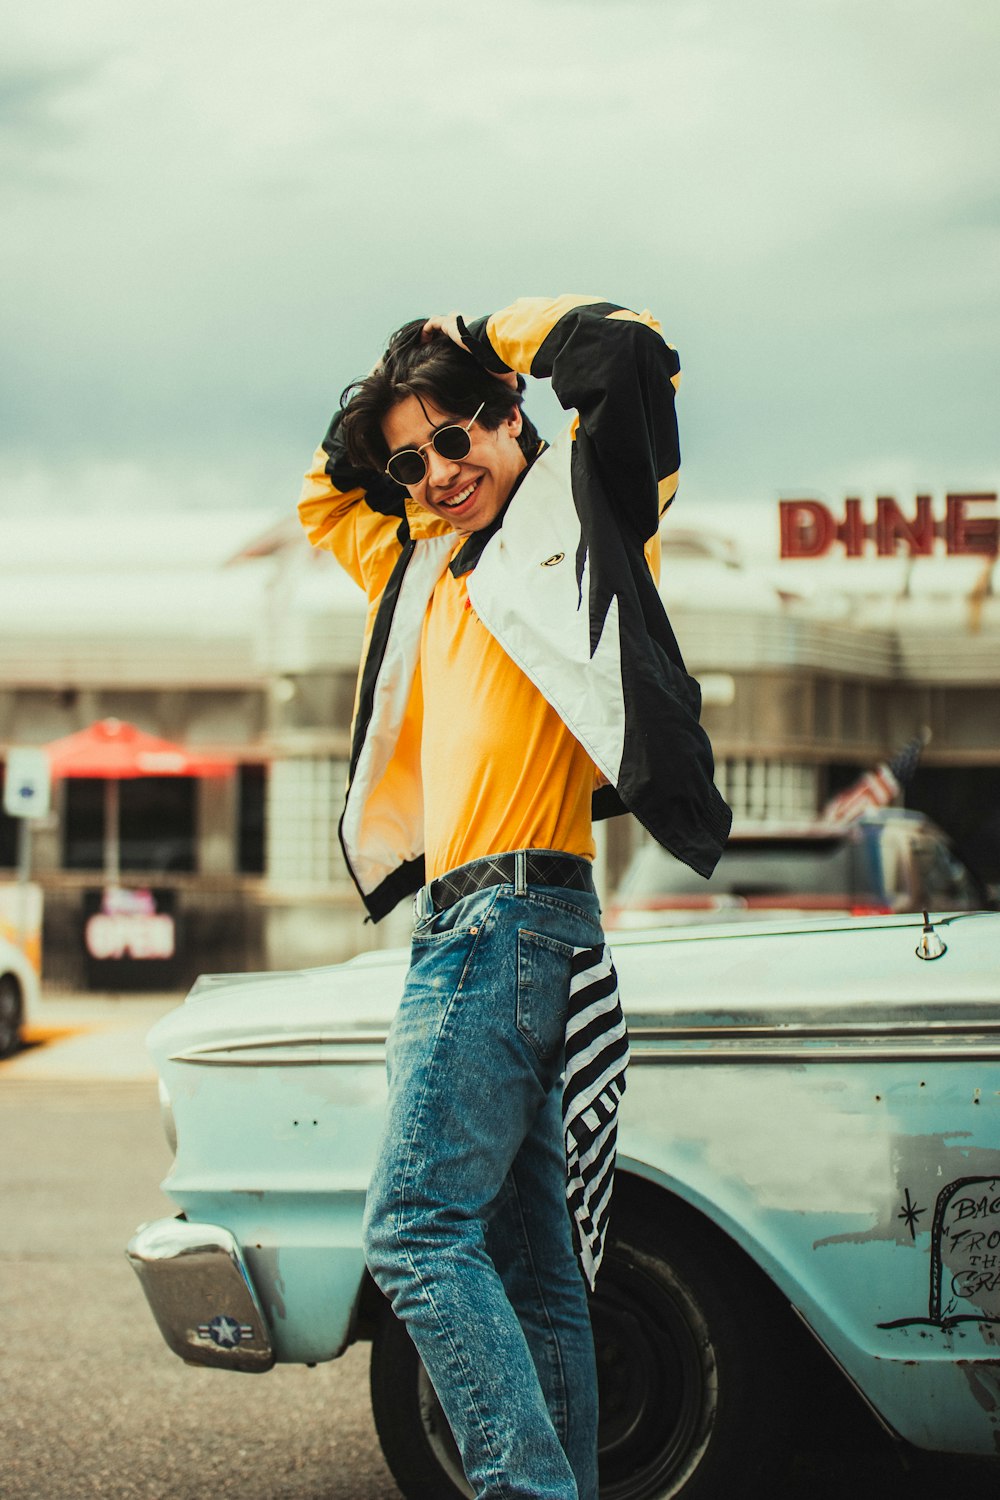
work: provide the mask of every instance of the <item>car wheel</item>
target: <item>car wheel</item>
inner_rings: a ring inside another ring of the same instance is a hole
[[[787,1459],[792,1407],[787,1397],[781,1303],[773,1288],[718,1235],[688,1213],[664,1223],[661,1210],[617,1214],[591,1306],[600,1390],[600,1500],[703,1500],[725,1494],[751,1495],[765,1492]],[[471,1495],[448,1424],[407,1333],[387,1307],[374,1338],[371,1372],[373,1416],[387,1462],[406,1500],[454,1500]]]
[[[406,1500],[466,1500],[474,1494],[466,1482],[457,1447],[431,1382],[402,1323],[396,1319],[387,1302],[374,1332],[370,1371],[372,1408],[376,1429],[386,1462]]]
[[[11,974],[0,976],[0,1058],[6,1057],[17,1051],[20,1044],[22,1013],[21,992],[17,981]]]
[[[717,1233],[688,1211],[664,1214],[660,1201],[650,1199],[650,1208],[612,1214],[612,1232],[591,1304],[600,1391],[600,1495],[605,1500],[703,1500],[725,1494],[754,1495],[767,1492],[786,1459],[791,1413],[783,1358],[785,1310],[771,1285]]]

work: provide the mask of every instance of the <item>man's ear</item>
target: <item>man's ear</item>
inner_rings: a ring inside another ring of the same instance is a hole
[[[517,438],[521,433],[523,422],[521,408],[515,405],[511,409],[506,420],[506,426],[512,437]]]

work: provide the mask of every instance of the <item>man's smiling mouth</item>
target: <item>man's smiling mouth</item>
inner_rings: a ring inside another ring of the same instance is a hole
[[[437,502],[442,508],[452,509],[464,504],[473,494],[482,480],[478,479],[468,485],[455,495],[446,500],[441,500]]]

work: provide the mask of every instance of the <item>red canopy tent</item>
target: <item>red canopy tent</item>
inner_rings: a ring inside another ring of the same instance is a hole
[[[228,774],[236,764],[231,758],[207,755],[143,731],[129,722],[108,718],[94,723],[86,729],[43,745],[53,777],[93,778],[105,780],[104,870],[107,883],[116,886],[120,880],[118,782],[123,779],[166,776],[198,777]]]

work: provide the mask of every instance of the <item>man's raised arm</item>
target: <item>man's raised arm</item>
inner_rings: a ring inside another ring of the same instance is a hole
[[[404,491],[388,477],[350,464],[340,432],[343,412],[337,412],[306,476],[298,505],[299,518],[313,546],[332,551],[346,571],[370,595],[381,588],[399,550],[399,529],[404,517]]]
[[[583,441],[603,474],[606,489],[644,540],[653,535],[677,488],[680,459],[674,399],[681,375],[677,352],[665,342],[658,322],[647,312],[637,313],[596,297],[564,296],[556,299],[523,298],[501,311],[467,323],[457,318],[457,330],[466,348],[490,371],[498,376],[510,371],[550,379],[562,406],[578,411]]]

